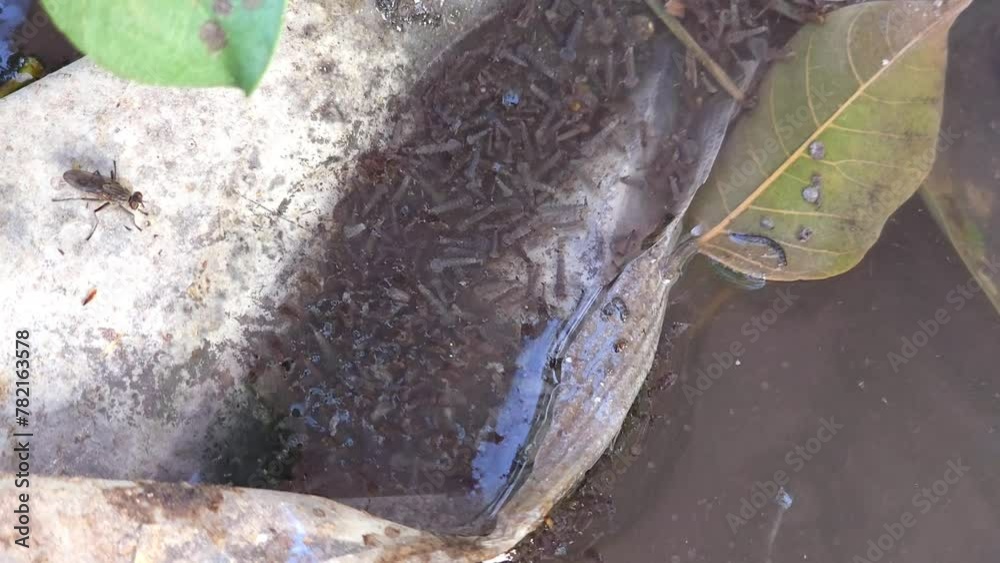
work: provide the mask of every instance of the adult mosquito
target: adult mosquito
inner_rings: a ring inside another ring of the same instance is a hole
[[[51,201],[96,201],[105,202],[94,210],[95,218],[95,223],[86,240],[90,240],[99,225],[98,213],[113,204],[128,212],[132,216],[134,225],[138,230],[142,230],[135,218],[135,211],[148,215],[144,208],[143,196],[141,192],[134,192],[121,184],[118,178],[116,160],[113,169],[109,178],[102,175],[100,171],[88,172],[77,169],[68,170],[63,174],[63,178],[68,184],[81,191],[91,195],[87,197],[57,198]]]

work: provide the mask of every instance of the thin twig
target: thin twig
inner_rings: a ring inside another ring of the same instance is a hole
[[[736,100],[741,103],[745,101],[745,95],[727,74],[696,41],[687,31],[679,20],[665,11],[662,0],[646,0],[647,4],[666,26],[694,55],[706,68],[719,84]]]

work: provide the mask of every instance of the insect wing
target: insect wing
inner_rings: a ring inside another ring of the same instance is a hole
[[[80,170],[70,170],[64,173],[63,177],[66,182],[75,188],[83,192],[100,196],[112,200],[129,200],[130,192],[116,181],[111,180],[98,173],[88,172]]]

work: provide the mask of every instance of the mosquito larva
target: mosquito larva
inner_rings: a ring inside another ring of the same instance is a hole
[[[522,140],[522,150],[525,152],[530,154],[534,152],[532,145],[530,141],[530,136],[527,125],[525,121],[522,120],[518,122]]]
[[[634,50],[634,46],[630,45],[626,50],[625,58],[626,70],[626,77],[623,84],[629,89],[635,88],[639,83],[636,71],[636,64]]]
[[[615,89],[615,84],[614,80],[615,76],[615,68],[614,51],[610,50],[606,56],[605,65],[605,94],[608,98],[612,97]]]
[[[529,85],[529,90],[533,93],[545,104],[550,106],[554,105],[553,97],[536,85],[533,83]]]
[[[473,151],[471,158],[464,172],[465,177],[471,180],[475,178],[481,156],[481,152],[478,144]]]
[[[409,175],[405,175],[397,190],[393,195],[391,199],[392,203],[397,203],[406,193],[408,191],[409,187],[413,180]]]
[[[582,134],[587,134],[590,130],[590,126],[587,124],[580,124],[560,134],[556,138],[556,142],[563,142],[574,138]]]
[[[351,239],[355,237],[363,232],[367,229],[365,223],[358,223],[354,225],[345,226],[343,230],[344,235],[345,239]]]
[[[490,132],[491,128],[485,128],[485,129],[469,135],[466,138],[466,143],[469,145],[475,145],[478,141],[484,137]]]
[[[514,193],[499,176],[495,176],[495,184],[501,191],[505,197],[511,197]]]
[[[473,201],[472,197],[468,195],[463,195],[450,201],[437,205],[429,210],[430,214],[439,215],[454,210],[471,205]]]
[[[557,298],[562,299],[566,297],[566,288],[565,255],[564,246],[565,248],[565,240],[560,238],[557,247],[557,262],[555,288],[555,294]]]
[[[529,64],[524,60],[518,57],[509,51],[505,50],[500,53],[500,58],[508,61],[520,66],[527,68],[529,67]]]
[[[577,59],[576,47],[579,37],[583,29],[584,17],[583,13],[579,12],[574,20],[572,27],[569,32],[559,53],[561,59],[567,62],[573,62]]]
[[[500,230],[499,228],[493,229],[492,240],[489,256],[494,259],[499,258],[499,236]]]
[[[369,212],[373,209],[376,204],[388,191],[388,187],[384,184],[378,184],[375,189],[372,195],[362,210],[361,215],[363,217],[367,216]]]
[[[453,152],[461,148],[463,145],[458,139],[450,139],[447,141],[442,143],[426,144],[411,150],[411,154],[422,155],[437,154],[447,152]]]
[[[417,289],[432,306],[441,317],[446,319],[450,319],[450,314],[445,304],[438,299],[426,286],[419,282],[417,284]]]
[[[565,154],[561,149],[557,149],[539,168],[535,173],[535,176],[539,178],[544,178],[547,174],[550,171],[554,168],[565,155]]]
[[[541,215],[566,215],[582,213],[587,208],[586,204],[546,204],[538,207],[537,212]]]
[[[526,222],[503,236],[503,244],[506,246],[512,246],[514,243],[528,235],[534,228]]]
[[[456,226],[456,230],[460,232],[467,230],[472,225],[487,217],[498,210],[495,205],[489,205],[489,206],[470,216],[465,219]]]
[[[509,139],[513,137],[513,135],[509,128],[499,119],[495,119],[493,122],[493,126],[500,132]]]
[[[536,57],[531,52],[531,47],[527,44],[521,44],[517,49],[517,54],[527,62],[530,66],[543,75],[553,81],[557,81],[557,78],[554,72]]]
[[[437,273],[442,273],[445,269],[462,266],[473,266],[482,264],[482,259],[477,257],[457,257],[455,258],[436,258],[431,261],[430,266],[431,270]]]

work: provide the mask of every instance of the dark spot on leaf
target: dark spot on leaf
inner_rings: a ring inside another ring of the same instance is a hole
[[[225,32],[217,21],[211,20],[202,25],[199,35],[200,40],[204,43],[210,52],[217,52],[226,47],[227,40]]]
[[[805,242],[809,240],[813,234],[812,228],[805,227],[801,227],[798,233],[797,237],[800,242]]]
[[[217,15],[222,16],[226,16],[230,14],[233,8],[231,0],[215,0],[213,4],[213,10]]]

